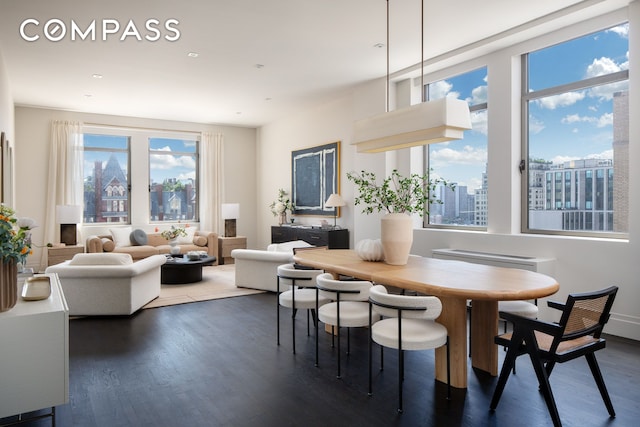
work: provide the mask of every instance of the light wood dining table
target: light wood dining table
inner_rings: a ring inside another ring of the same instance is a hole
[[[560,284],[552,277],[531,271],[415,256],[410,256],[408,263],[401,266],[361,260],[353,250],[303,250],[294,255],[294,262],[323,270],[336,276],[343,275],[439,297],[442,303],[442,312],[437,321],[447,327],[450,342],[451,376],[451,387],[466,388],[468,375],[467,326],[467,301],[472,300],[471,356],[472,366],[496,377],[498,370],[498,349],[493,340],[498,330],[498,300],[526,300],[546,297],[557,292]],[[446,348],[436,349],[435,362],[436,380],[446,382]]]

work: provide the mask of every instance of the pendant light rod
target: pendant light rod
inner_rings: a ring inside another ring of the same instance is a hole
[[[422,0],[421,3],[421,75],[421,83],[420,87],[421,93],[421,98],[422,102],[426,102],[426,96],[424,84],[424,0]]]
[[[387,0],[386,19],[386,63],[386,112],[390,112],[390,104],[389,100],[390,94],[390,56],[389,39],[390,41],[389,32],[390,25],[389,16],[389,0]]]

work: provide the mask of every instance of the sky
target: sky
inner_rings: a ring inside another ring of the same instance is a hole
[[[150,138],[150,149],[159,153],[151,154],[149,163],[151,182],[162,182],[168,178],[177,178],[181,180],[195,179],[196,162],[192,154],[196,152],[195,141],[163,138]],[[84,147],[106,147],[112,149],[121,149],[126,150],[128,137],[119,136],[84,134]],[[96,160],[103,161],[103,167],[111,153],[84,151],[84,177],[91,176],[93,172],[93,165]],[[115,153],[116,157],[125,172],[129,169],[126,153]],[[171,155],[168,153],[176,153]]]
[[[627,90],[627,81],[608,85],[571,91],[557,95],[533,100],[529,107],[530,126],[529,131],[530,157],[546,159],[558,163],[568,160],[586,158],[612,158],[613,120],[612,98],[615,92]],[[530,53],[529,58],[530,79],[529,90],[536,91],[628,69],[628,24],[626,24]],[[466,132],[463,140],[430,145],[430,164],[436,175],[468,187],[468,192],[481,187],[482,173],[486,170],[487,150],[487,121],[486,110],[471,114],[473,129]],[[485,67],[464,75],[431,84],[429,98],[435,99],[445,96],[452,96],[467,100],[471,106],[487,101],[487,84],[490,80]]]

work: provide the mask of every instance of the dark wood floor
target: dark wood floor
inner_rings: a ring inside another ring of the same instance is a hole
[[[433,352],[408,352],[406,358],[405,413],[396,413],[397,359],[394,351],[385,351],[385,371],[375,371],[374,396],[367,397],[367,335],[365,329],[352,332],[352,355],[343,358],[343,379],[336,379],[336,357],[330,346],[330,335],[320,333],[320,367],[314,367],[314,338],[306,336],[306,315],[298,315],[297,354],[292,355],[289,310],[283,310],[282,346],[275,343],[275,294],[264,294],[145,310],[131,317],[78,319],[70,321],[70,402],[56,410],[58,426],[364,426],[547,426],[551,423],[528,359],[519,358],[517,375],[511,377],[497,411],[492,414],[488,408],[496,379],[470,370],[469,388],[465,391],[455,389],[451,401],[446,401],[446,386],[433,380]],[[609,418],[585,361],[580,360],[557,366],[551,380],[564,426],[636,426],[640,421],[640,343],[608,336],[608,348],[599,352],[598,358],[618,416],[614,419]],[[38,421],[27,425],[48,426],[50,421]]]

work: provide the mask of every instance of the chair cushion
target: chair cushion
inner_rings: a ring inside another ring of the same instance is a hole
[[[76,254],[69,263],[69,265],[128,265],[133,263],[131,255],[122,253],[82,253],[80,254]]]
[[[131,232],[130,237],[131,244],[135,246],[145,245],[149,242],[148,241],[147,235],[145,231],[141,229],[136,229]]]
[[[498,310],[525,317],[533,319],[537,318],[538,312],[538,308],[535,304],[525,301],[498,301]]]
[[[132,227],[123,227],[121,228],[114,228],[109,230],[111,234],[116,247],[126,247],[131,246],[131,242],[130,237],[132,231]]]
[[[196,246],[203,247],[207,246],[208,241],[206,237],[204,236],[194,236],[193,242]]]
[[[369,302],[353,301],[340,301],[340,327],[361,327],[369,325]],[[326,324],[333,325],[337,325],[338,319],[336,302],[323,305],[319,310],[318,319]],[[378,314],[373,313],[373,321],[377,321],[379,318]]]
[[[184,236],[178,236],[176,240],[178,244],[193,244],[194,237],[196,229],[193,227],[186,227],[185,229],[186,235]]]
[[[105,252],[111,252],[114,250],[115,246],[115,244],[112,239],[105,237],[106,238],[101,238],[103,250]]]
[[[442,345],[446,344],[447,336],[447,329],[442,325],[432,320],[410,319],[402,319],[402,332],[403,350],[421,350],[441,347]],[[398,349],[398,318],[387,318],[373,324],[371,329],[372,339],[377,343],[383,346]]]
[[[295,240],[297,241],[293,241],[275,244],[271,244],[267,246],[267,251],[276,252],[289,252],[293,253],[293,248],[300,248],[309,247],[313,246],[304,241],[300,240]]]
[[[316,293],[315,289],[295,289],[295,309],[315,309],[316,305]],[[281,293],[279,296],[279,304],[284,307],[293,308],[293,301],[294,295],[292,289]],[[322,306],[329,301],[319,296],[317,305]]]

